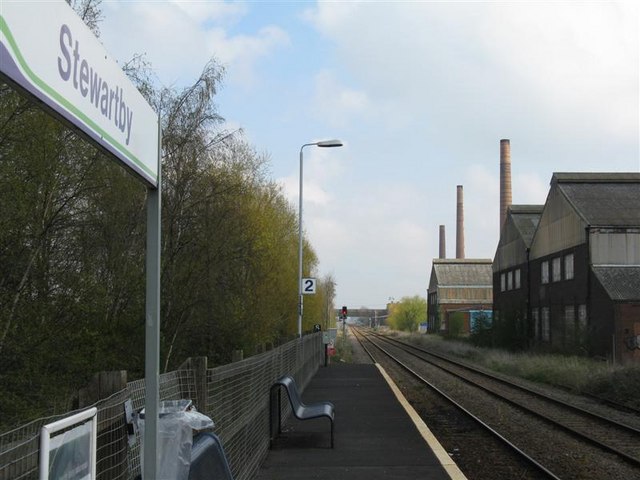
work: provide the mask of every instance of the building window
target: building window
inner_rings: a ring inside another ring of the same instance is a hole
[[[533,324],[534,328],[534,338],[536,339],[540,339],[540,326],[539,309],[537,308],[533,308],[531,313],[532,315]]]
[[[509,271],[507,275],[507,290],[512,290],[513,288],[513,271]]]
[[[502,273],[500,277],[501,289],[501,290],[503,293],[506,289],[506,274],[504,273]]]
[[[550,342],[550,322],[549,307],[542,307],[541,310],[541,340],[546,342]]]
[[[514,275],[514,287],[515,289],[519,289],[521,286],[521,271],[520,269],[516,269]]]
[[[574,257],[573,253],[565,256],[564,259],[565,278],[566,280],[570,280],[574,278]]]
[[[547,261],[543,261],[541,265],[541,284],[545,284],[549,283],[549,262]]]
[[[561,280],[562,279],[561,272],[561,259],[562,258],[558,257],[552,260],[552,280],[553,282],[557,282]]]

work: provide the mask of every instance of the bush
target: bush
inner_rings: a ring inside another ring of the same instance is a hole
[[[584,386],[584,391],[590,394],[616,402],[633,408],[640,409],[640,365],[620,367],[612,371],[599,373],[588,380]]]
[[[464,321],[465,321],[463,312],[455,312],[450,314],[449,313],[448,324],[448,332],[447,336],[450,338],[459,338],[464,331]]]

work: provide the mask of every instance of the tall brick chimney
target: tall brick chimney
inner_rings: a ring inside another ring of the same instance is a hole
[[[445,226],[440,224],[439,229],[439,259],[445,259],[446,257],[446,251],[445,230]]]
[[[457,189],[457,209],[456,232],[456,259],[465,259],[464,234],[464,222],[463,199],[463,186],[458,184]]]
[[[512,204],[511,166],[510,139],[502,139],[500,142],[500,220],[499,229],[501,230],[505,221],[508,207]]]

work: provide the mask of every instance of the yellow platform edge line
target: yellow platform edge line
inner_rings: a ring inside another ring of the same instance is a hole
[[[432,450],[442,465],[444,469],[452,480],[468,480],[462,472],[424,422],[415,410],[409,403],[395,383],[380,364],[376,363],[375,364],[398,400],[405,410],[415,425],[421,435],[425,441]]]

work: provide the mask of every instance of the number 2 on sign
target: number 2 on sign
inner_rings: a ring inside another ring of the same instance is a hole
[[[306,295],[311,294],[315,294],[316,292],[316,279],[314,278],[303,278],[302,281],[302,293]]]

